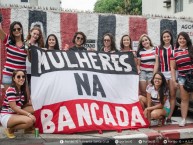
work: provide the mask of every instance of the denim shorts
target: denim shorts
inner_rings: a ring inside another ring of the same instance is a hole
[[[4,75],[2,77],[2,84],[7,85],[11,85],[12,83],[12,76]]]
[[[149,71],[144,71],[142,70],[139,75],[139,81],[151,81],[151,80],[153,76],[153,72]]]
[[[170,80],[172,77],[171,76],[171,72],[169,71],[165,72],[163,72],[161,73],[165,76],[166,80]]]
[[[184,85],[185,81],[185,76],[178,76],[178,81],[179,85]]]

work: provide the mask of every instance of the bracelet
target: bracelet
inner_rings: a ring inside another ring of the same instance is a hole
[[[27,116],[29,117],[31,114],[32,113],[28,113]]]

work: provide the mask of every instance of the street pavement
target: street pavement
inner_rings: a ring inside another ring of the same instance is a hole
[[[181,119],[180,117],[173,117],[172,120],[173,121],[171,125],[165,125],[161,127],[155,126],[153,126],[149,128],[142,128],[135,130],[112,131],[105,131],[101,133],[96,132],[92,132],[73,134],[41,134],[37,139],[34,134],[24,134],[22,130],[19,131],[15,133],[17,137],[14,139],[8,139],[4,133],[4,129],[0,125],[0,145],[151,145],[178,144],[186,143],[187,144],[193,144],[193,119],[188,117],[187,121],[187,125],[184,127],[180,127],[179,128],[178,123]]]

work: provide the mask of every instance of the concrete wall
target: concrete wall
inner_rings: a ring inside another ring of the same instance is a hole
[[[3,20],[2,25],[6,33],[9,33],[9,27],[11,22],[15,21],[19,21],[23,24],[25,38],[29,30],[33,26],[37,24],[41,26],[42,32],[43,30],[45,41],[49,34],[54,33],[58,38],[61,48],[64,48],[65,44],[73,45],[72,40],[73,36],[76,31],[82,31],[86,34],[87,38],[87,42],[86,47],[90,47],[100,49],[102,45],[102,38],[104,34],[108,32],[112,33],[115,37],[117,48],[120,48],[120,40],[123,34],[129,34],[133,41],[133,46],[137,47],[138,40],[141,35],[145,33],[149,35],[155,45],[159,45],[160,41],[160,33],[165,29],[170,29],[173,33],[175,40],[179,31],[184,31],[188,32],[193,41],[193,19],[186,20],[184,19],[172,19],[156,17],[131,16],[127,15],[103,14],[71,12],[60,11],[62,12],[50,11],[51,10],[46,11],[22,8],[0,8],[0,12],[1,12],[3,16]],[[5,50],[4,45],[0,41],[0,61],[1,59],[0,69],[1,71],[5,58]]]
[[[175,0],[171,0],[171,7],[167,8],[163,6],[166,6],[166,4],[162,2],[166,1],[164,0],[142,0],[142,14],[145,15],[149,15],[147,14],[154,15],[167,16],[184,17],[189,17],[193,18],[192,12],[193,8],[193,3],[189,3],[189,0],[183,0],[183,11],[181,12],[175,13]]]

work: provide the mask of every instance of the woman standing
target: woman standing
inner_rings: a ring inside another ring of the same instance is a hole
[[[14,72],[13,70],[12,81],[12,85],[6,90],[6,94],[3,102],[1,112],[0,111],[1,122],[2,126],[6,128],[5,131],[6,134],[8,138],[15,138],[14,131],[17,129],[26,129],[32,127],[34,123],[36,120],[34,116],[35,115],[30,114],[34,112],[33,108],[29,102],[28,104],[28,101],[26,89],[26,75],[24,71],[22,70],[15,70]]]
[[[56,36],[57,35],[51,34],[47,37],[47,38],[45,46],[46,49],[47,47],[47,50],[59,50],[59,45],[58,40]]]
[[[44,46],[44,41],[41,29],[38,27],[36,26],[32,28],[29,33],[26,40],[25,45],[26,48],[30,47],[32,45],[43,48]],[[29,54],[27,59],[26,60],[26,68],[27,74],[28,84],[30,87],[31,77],[31,65],[30,60],[31,62],[31,57],[30,55],[32,54]]]
[[[139,42],[137,54],[137,64],[139,76],[139,87],[140,93],[142,96],[146,96],[146,88],[151,79],[152,79],[153,75],[153,71],[155,63],[155,49],[153,45],[151,40],[148,35],[144,34],[140,37]]]
[[[174,49],[173,42],[173,37],[170,31],[168,30],[164,30],[166,31],[163,31],[160,38],[160,42],[161,42],[160,46],[156,48],[156,62],[154,68],[154,73],[158,72],[158,71],[162,72],[166,79],[169,87],[170,98],[170,102],[171,110],[169,116],[168,116],[166,121],[168,124],[172,123],[171,118],[175,107],[176,97],[176,90],[173,83],[171,75],[170,60],[172,56],[172,53]]]
[[[170,112],[170,108],[169,97],[167,83],[165,78],[163,74],[159,72],[157,73],[155,73],[151,81],[151,84],[147,86],[146,90],[147,92],[147,97],[141,96],[142,97],[143,97],[147,106],[148,107],[144,109],[144,115],[149,119],[147,120],[154,119],[158,119],[160,120],[159,124],[157,125],[161,125],[160,123],[164,123],[161,120],[166,116],[168,116]]]
[[[132,48],[132,42],[130,37],[128,36],[130,35],[125,34],[127,35],[123,35],[120,42],[120,51],[123,52],[127,52],[132,51],[134,53],[135,52]],[[136,56],[136,53],[135,54]]]
[[[120,43],[120,52],[132,52],[134,57],[134,60],[137,67],[137,61],[136,50],[135,52],[132,48],[132,43],[131,39],[128,34],[126,34],[122,36]]]
[[[5,90],[11,85],[12,81],[12,75],[13,71],[18,69],[25,70],[26,70],[26,63],[27,51],[25,50],[24,43],[23,28],[21,23],[17,21],[15,21],[11,23],[10,28],[10,33],[9,35],[4,32],[0,22],[0,39],[2,40],[6,47],[7,56],[3,71],[2,84],[4,85],[5,89]]]
[[[181,105],[181,113],[182,119],[180,123],[179,122],[179,126],[185,126],[186,124],[186,120],[188,111],[189,103],[189,99],[190,95],[183,87],[185,80],[185,76],[191,69],[193,72],[193,66],[192,62],[193,58],[193,48],[192,43],[189,36],[186,32],[180,32],[178,35],[176,45],[176,50],[175,50],[173,55],[173,59],[171,59],[171,68],[172,78],[175,87],[180,89]],[[176,82],[176,68],[178,71],[178,82]]]
[[[87,43],[86,42],[86,35],[82,32],[76,32],[74,35],[72,42],[73,42],[74,46],[68,50],[79,51],[86,51],[86,49],[87,48],[83,47],[83,44]]]
[[[102,44],[103,42],[103,46],[100,51],[107,52],[113,52],[117,51],[115,43],[115,40],[112,34],[110,33],[106,33],[103,37],[102,42],[103,40]]]

